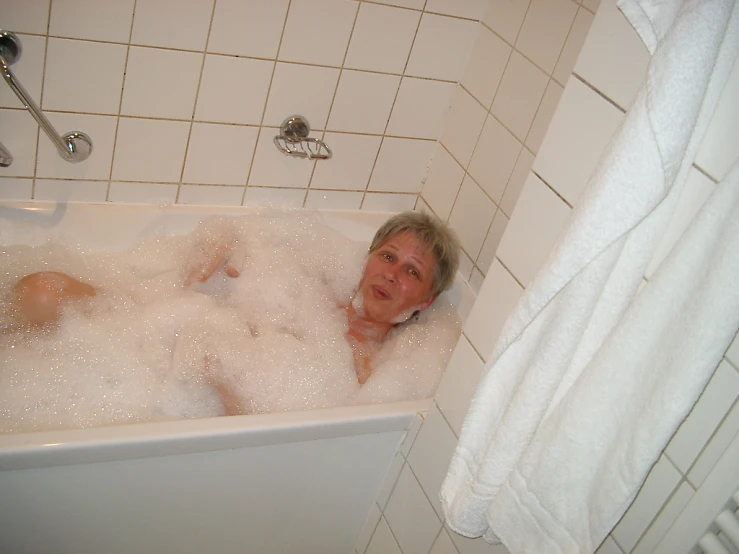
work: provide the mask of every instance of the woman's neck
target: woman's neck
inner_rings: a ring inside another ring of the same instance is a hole
[[[348,334],[362,342],[370,341],[379,342],[384,341],[388,333],[394,325],[391,323],[381,322],[377,322],[365,316],[358,314],[351,304],[346,309],[349,328]]]

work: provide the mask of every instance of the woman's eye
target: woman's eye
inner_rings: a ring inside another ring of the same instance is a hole
[[[393,258],[391,254],[387,253],[385,253],[381,256],[387,261],[392,261]]]
[[[409,273],[413,278],[418,279],[420,278],[420,274],[415,269],[411,268],[409,271]]]

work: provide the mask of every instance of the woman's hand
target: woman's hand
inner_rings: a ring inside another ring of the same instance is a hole
[[[212,274],[223,266],[227,275],[234,278],[239,276],[246,257],[245,247],[239,243],[237,231],[228,220],[212,220],[201,224],[193,236],[193,242],[189,252],[184,285],[188,286],[196,282],[203,282],[210,278]]]
[[[230,277],[235,278],[240,276],[240,270],[243,266],[246,254],[243,248],[239,247],[234,248],[230,245],[223,244],[217,246],[207,255],[202,258],[201,263],[197,263],[188,272],[184,283],[186,287],[196,282],[204,282],[213,275],[219,268],[224,267],[226,274]]]

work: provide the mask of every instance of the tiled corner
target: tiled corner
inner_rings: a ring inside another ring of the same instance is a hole
[[[441,528],[441,523],[409,466],[406,464],[401,472],[400,476],[384,512],[384,516],[403,554],[426,554],[432,546]]]
[[[439,496],[440,489],[447,472],[449,464],[457,444],[457,438],[437,407],[435,403],[430,408],[407,459],[412,471],[440,519],[444,517]]]
[[[244,187],[230,186],[204,185],[188,185],[182,184],[180,188],[178,196],[177,203],[182,204],[204,205],[227,206],[238,206],[242,204],[242,200],[244,193]]]
[[[502,210],[498,209],[495,214],[481,251],[477,259],[477,266],[486,274],[493,261],[498,246],[507,226],[509,219]]]
[[[269,97],[264,117],[264,124],[279,127],[286,117],[296,114],[304,116],[308,121],[312,129],[324,129],[326,124],[331,103],[338,80],[339,74],[339,69],[293,64],[277,63],[272,81]],[[294,83],[301,83],[301,94],[296,94],[294,88]]]
[[[450,216],[448,223],[457,233],[463,248],[473,259],[477,259],[493,219],[497,207],[475,182],[467,175],[464,179]]]
[[[361,210],[391,212],[399,212],[412,210],[415,204],[417,196],[414,194],[376,193],[366,192],[361,206]]]
[[[456,435],[460,435],[463,422],[469,408],[469,403],[478,385],[484,369],[484,362],[475,351],[466,336],[462,335],[457,344],[448,364],[436,394],[435,401],[447,421]]]
[[[29,200],[32,198],[33,183],[33,179],[27,178],[8,178],[0,177],[0,199],[4,201]]]
[[[358,3],[341,0],[293,0],[291,1],[279,54],[279,60],[339,67],[343,61],[358,7]],[[332,17],[325,17],[328,12]],[[305,43],[309,39],[309,47]]]
[[[739,368],[739,334],[737,334],[725,354],[726,359],[733,364],[735,368]]]
[[[424,9],[427,11],[471,19],[475,20],[479,20],[484,14],[488,3],[487,0],[428,0]]]
[[[244,200],[244,205],[259,205],[278,206],[290,208],[302,208],[307,191],[300,189],[293,189],[265,187],[248,186],[246,192]]]
[[[56,179],[52,180],[42,179],[36,179],[34,189],[34,200],[48,201],[77,202],[105,202],[108,188],[108,182],[96,181],[62,180]]]
[[[383,481],[378,492],[376,503],[383,511],[391,495],[402,469],[405,464],[405,458],[402,453],[398,452],[395,455],[386,473]]]
[[[434,141],[387,137],[383,141],[370,181],[368,190],[377,191],[392,191],[414,193],[420,192],[436,145]]]
[[[382,134],[387,123],[400,82],[400,76],[345,70],[341,73],[327,128],[333,130],[360,133]]]
[[[267,186],[274,187],[307,188],[317,161],[313,160],[295,158],[281,153],[274,144],[273,139],[279,133],[279,129],[262,128],[258,141],[254,160],[249,178],[249,186]]]
[[[679,427],[665,450],[665,452],[680,471],[686,473],[736,400],[739,396],[739,374],[727,361],[722,361],[688,416]]]
[[[455,84],[424,79],[419,79],[403,77],[387,129],[387,134],[396,136],[431,139],[437,139],[442,129],[456,86]]]
[[[651,470],[637,496],[618,524],[613,529],[612,536],[626,552],[630,552],[634,547],[641,536],[651,523],[662,507],[665,502],[675,489],[680,481],[681,476],[677,469],[663,455]]]
[[[606,0],[598,10],[574,68],[574,72],[607,97],[626,110],[630,107],[643,80],[651,57],[642,40],[617,7],[615,0]]]
[[[205,46],[215,0],[136,0],[131,39],[131,43],[152,46],[190,50],[203,50]],[[177,14],[176,24],[172,24],[173,13]]]
[[[361,203],[363,196],[363,192],[339,191],[317,190],[310,190],[305,201],[305,207],[321,210],[335,209],[342,210],[355,210],[360,208]]]
[[[525,144],[529,150],[536,154],[547,130],[550,124],[558,103],[563,93],[563,87],[551,79],[547,86],[533,122],[526,138]]]
[[[373,503],[370,507],[370,509],[364,524],[360,531],[359,535],[355,544],[355,551],[359,554],[364,554],[382,516],[382,514],[377,504]]]
[[[591,12],[579,7],[565,43],[555,67],[552,76],[558,83],[564,86],[572,73],[585,41],[592,23],[594,16]]]
[[[473,268],[468,284],[476,296],[479,292],[484,282],[485,276],[479,269],[478,267]]]
[[[549,79],[548,75],[520,54],[514,50],[506,68],[491,108],[491,113],[497,117],[520,141],[524,140],[532,123]]]
[[[43,109],[51,110],[109,114],[117,114],[119,109],[127,47],[123,45],[64,39],[49,38],[44,86]],[[70,90],[70,81],[77,84],[74,90]]]
[[[433,545],[431,550],[429,554],[458,554],[457,550],[445,529],[442,529]]]
[[[570,214],[570,208],[548,187],[537,176],[532,173],[526,181],[517,205],[499,245],[497,255],[501,261],[521,283],[527,286],[545,262],[549,255]]]
[[[417,413],[414,418],[408,429],[401,445],[399,451],[403,456],[407,456],[411,449],[420,429],[423,424],[425,414]]]
[[[256,127],[251,127],[204,123],[194,123],[190,135],[185,166],[182,181],[186,183],[218,184],[225,185],[246,185],[258,131]]]
[[[608,536],[596,551],[595,554],[624,554],[612,537]]]
[[[482,21],[507,42],[512,45],[514,44],[521,28],[530,2],[530,0],[491,0],[486,13],[483,17]]]
[[[178,119],[190,119],[192,116],[203,56],[198,53],[136,47],[130,47],[129,52],[121,108],[121,115]]]
[[[49,16],[49,8],[50,4],[49,0],[27,0],[21,3],[16,0],[0,0],[0,11],[3,16],[3,28],[7,30],[11,30],[16,33],[28,33],[43,34],[46,32]]]
[[[575,17],[578,7],[570,0],[532,0],[530,4],[516,42],[516,49],[518,50],[548,74],[552,73]]]
[[[382,517],[378,524],[366,550],[366,554],[406,554],[401,551],[384,517]]]
[[[248,124],[261,124],[274,65],[273,62],[210,54],[206,56],[195,112],[195,119],[203,121]]]
[[[523,289],[496,258],[491,265],[473,308],[464,326],[464,333],[484,361],[488,360],[500,333],[507,318],[523,294]]]
[[[468,168],[470,174],[494,202],[500,202],[512,173],[522,147],[521,142],[493,116],[488,116],[481,133]]]
[[[419,10],[423,9],[426,0],[377,0],[377,3],[382,4],[395,6],[402,7]]]
[[[208,52],[273,59],[276,57],[290,0],[251,0],[247,3],[240,0],[217,0],[208,43]]]
[[[665,535],[695,493],[694,489],[687,483],[683,482],[674,493],[631,552],[631,554],[652,554],[655,550],[660,541]]]
[[[466,168],[469,163],[480,133],[486,120],[487,112],[463,87],[457,87],[441,138],[441,142],[456,159]]]
[[[468,282],[472,273],[474,266],[474,262],[467,254],[463,249],[460,253],[460,260],[458,272],[461,274],[464,280]]]
[[[16,33],[22,44],[22,57],[23,63],[17,63],[12,67],[12,71],[18,81],[22,83],[29,95],[39,103],[40,103],[46,48],[46,38]],[[9,86],[2,86],[0,90],[0,107],[8,107],[24,109],[24,106]],[[4,24],[7,13],[4,5],[0,1],[0,10],[2,11]]]
[[[372,169],[380,147],[381,137],[338,133],[326,133],[323,139],[330,147],[334,155],[330,161],[319,160],[311,181],[311,188],[328,189],[363,190],[367,187]]]
[[[720,458],[724,453],[733,439],[739,434],[739,402],[735,402],[693,465],[687,476],[689,482],[696,488],[700,487]]]
[[[486,108],[490,107],[513,48],[486,27],[482,26],[478,29],[476,41],[474,45],[461,82],[464,87]]]
[[[141,183],[123,182],[111,182],[110,185],[107,200],[111,202],[145,204],[160,203],[174,204],[176,200],[179,185],[171,184]]]
[[[570,78],[560,100],[551,123],[540,147],[533,165],[534,170],[564,198],[572,204],[576,201],[597,165],[605,149],[624,117],[621,111],[576,78]]]
[[[345,67],[372,71],[401,74],[404,69],[421,15],[420,12],[393,7],[361,3],[344,64]]]
[[[534,155],[525,148],[522,148],[510,177],[506,186],[505,191],[499,205],[500,209],[510,218],[514,210],[522,189],[533,165],[534,159]]]
[[[51,11],[49,23],[49,34],[56,36],[127,43],[129,39],[135,0],[122,0],[110,3],[93,0],[68,0],[64,2],[51,2]]]
[[[468,59],[477,30],[476,22],[427,13],[423,13],[408,61],[405,73],[411,76],[452,81],[457,82],[462,76],[465,65],[459,61]]]
[[[446,221],[451,211],[464,177],[464,170],[440,144],[437,149],[422,191],[422,196],[428,204],[441,219]]]

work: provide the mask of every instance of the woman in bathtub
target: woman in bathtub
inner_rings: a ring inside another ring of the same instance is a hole
[[[459,247],[456,237],[446,226],[428,215],[405,211],[391,218],[378,229],[370,246],[365,267],[352,303],[345,307],[348,325],[347,339],[352,347],[358,381],[362,385],[371,373],[372,356],[387,337],[392,328],[411,319],[417,314],[429,307],[436,297],[451,286],[458,267]],[[16,315],[26,327],[46,327],[56,324],[64,303],[96,295],[92,286],[63,273],[46,271],[27,275],[15,284],[12,295]],[[231,244],[223,244],[213,249],[204,265],[190,272],[185,281],[185,286],[205,281],[217,270],[224,266],[227,275],[236,279],[240,273]],[[226,406],[232,405],[228,391],[215,384]]]

